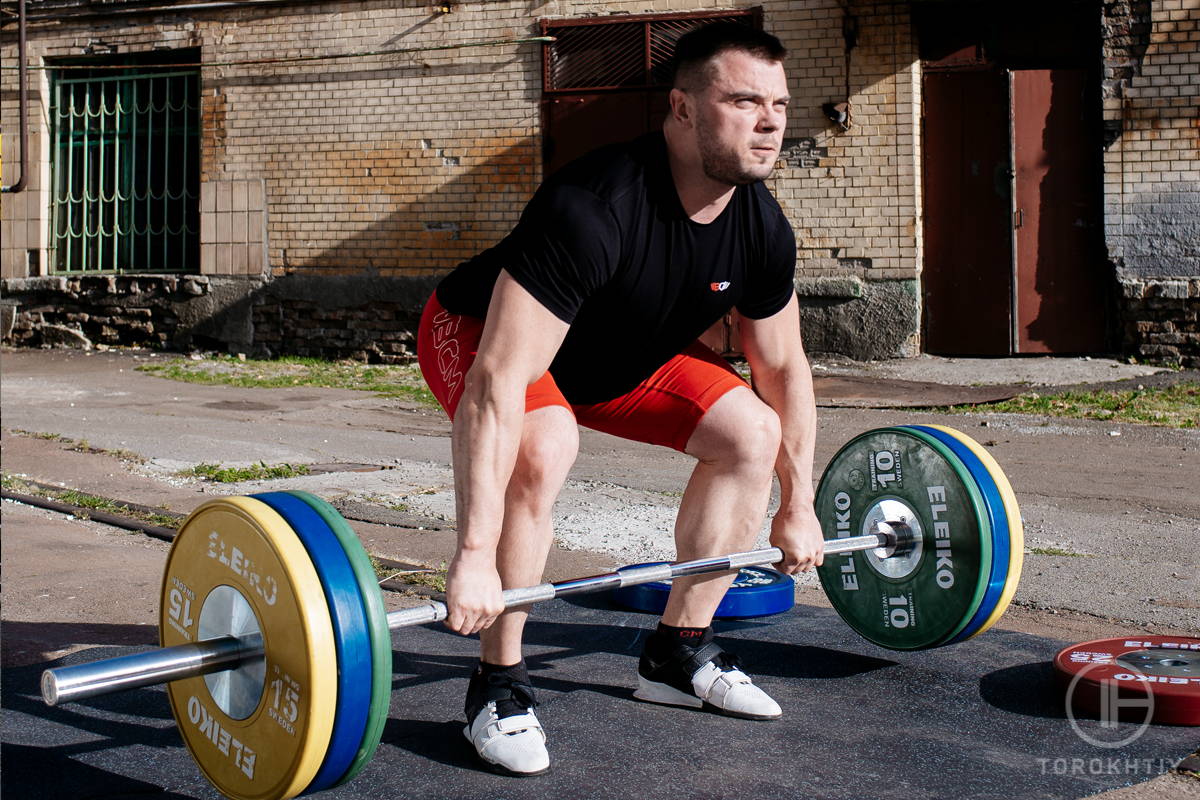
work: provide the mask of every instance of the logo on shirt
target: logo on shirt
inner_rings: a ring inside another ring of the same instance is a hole
[[[711,291],[716,292],[722,292],[726,290],[730,287],[731,283],[728,281],[723,281],[719,282],[711,282],[710,287]]]

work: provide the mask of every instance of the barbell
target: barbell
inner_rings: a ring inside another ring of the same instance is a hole
[[[353,530],[332,506],[314,495],[297,491],[215,499],[200,506],[183,523],[170,551],[162,580],[159,649],[102,661],[45,670],[40,685],[48,705],[167,682],[170,705],[184,741],[205,777],[224,795],[241,800],[280,800],[341,785],[356,776],[375,753],[387,717],[391,687],[391,630],[445,620],[447,608],[438,601],[388,614],[369,558]],[[1008,607],[1019,579],[1023,548],[1019,511],[1009,483],[991,455],[963,433],[939,426],[903,426],[869,431],[850,441],[834,456],[819,482],[815,504],[825,535],[825,563],[817,572],[834,608],[853,629],[875,644],[894,649],[923,649],[960,642],[990,628]],[[552,599],[779,562],[784,554],[776,547],[676,563],[626,567],[611,573],[503,591],[505,609]]]

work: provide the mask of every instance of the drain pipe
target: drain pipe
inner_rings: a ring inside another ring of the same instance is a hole
[[[18,0],[18,15],[19,19],[18,48],[19,66],[18,70],[19,88],[19,148],[20,152],[19,163],[19,179],[13,185],[0,187],[0,193],[18,193],[26,189],[27,177],[28,129],[28,102],[26,52],[26,0]]]

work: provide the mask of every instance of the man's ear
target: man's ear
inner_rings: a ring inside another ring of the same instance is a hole
[[[676,88],[671,88],[669,95],[669,100],[672,118],[676,122],[686,126],[690,124],[691,120],[691,97],[685,92]]]

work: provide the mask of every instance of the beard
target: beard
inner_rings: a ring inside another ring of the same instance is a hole
[[[720,144],[705,126],[697,130],[697,142],[703,171],[708,178],[732,186],[748,184],[767,179],[774,168],[774,160],[761,164],[744,163],[739,151],[732,146]]]

